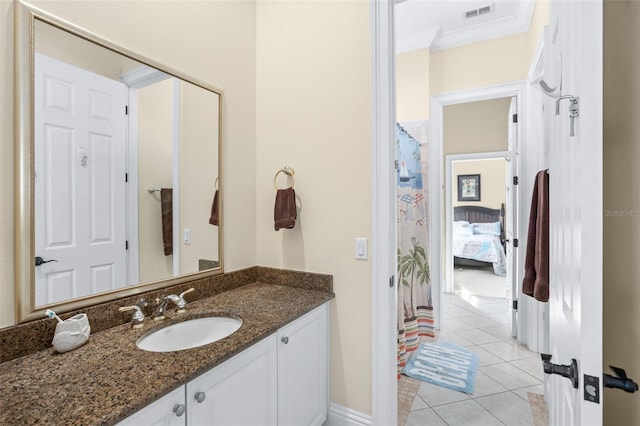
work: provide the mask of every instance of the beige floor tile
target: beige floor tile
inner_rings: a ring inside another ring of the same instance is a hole
[[[434,407],[434,411],[445,421],[447,425],[454,426],[504,426],[501,422],[474,400],[467,400],[440,406]]]
[[[533,415],[529,404],[511,392],[506,392],[474,399],[482,406],[506,425],[521,426],[534,426]]]

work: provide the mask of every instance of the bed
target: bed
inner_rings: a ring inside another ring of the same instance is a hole
[[[495,209],[479,206],[462,206],[454,207],[453,244],[454,266],[483,266],[492,265],[495,275],[506,276],[505,234],[504,229],[504,203],[500,208]]]

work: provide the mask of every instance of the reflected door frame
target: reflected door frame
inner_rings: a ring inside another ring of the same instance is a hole
[[[139,221],[139,184],[138,161],[139,143],[138,90],[173,77],[170,75],[147,66],[142,66],[120,76],[120,80],[129,87],[128,104],[128,131],[127,200],[128,220],[127,227],[129,263],[128,261],[127,285],[134,285],[139,283],[139,262],[140,250],[138,225]],[[174,160],[172,165],[174,171],[178,171],[179,163],[179,103],[179,82],[174,78],[173,91],[173,99],[172,126],[174,130],[172,135],[173,155]],[[180,173],[173,173],[173,229],[179,229],[179,197],[177,180]],[[179,275],[179,233],[173,232],[173,276]]]

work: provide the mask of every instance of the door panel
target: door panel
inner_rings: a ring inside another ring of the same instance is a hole
[[[35,95],[35,144],[34,149],[35,181],[35,255],[56,261],[36,266],[36,305],[39,306],[59,301],[114,289],[126,285],[126,213],[125,194],[126,148],[124,107],[127,99],[127,89],[123,84],[38,54],[36,58]]]
[[[558,375],[546,376],[547,388],[546,396],[549,407],[551,424],[586,425],[602,423],[602,393],[599,404],[583,399],[584,374],[600,378],[602,373],[602,120],[602,1],[594,0],[588,2],[568,1],[550,2],[550,24],[544,49],[550,48],[545,64],[545,75],[548,80],[557,76],[556,81],[546,81],[550,87],[560,87],[562,96],[579,97],[579,115],[574,121],[574,135],[571,137],[570,98],[559,99],[559,115],[551,108],[550,115],[550,291],[550,348],[553,364],[569,364],[573,358],[577,360],[579,373],[578,389],[573,388],[569,380]],[[602,380],[598,386],[602,392]]]

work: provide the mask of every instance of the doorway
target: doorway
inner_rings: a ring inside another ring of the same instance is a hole
[[[511,285],[510,278],[507,274],[507,264],[505,222],[507,213],[512,214],[513,207],[508,205],[506,183],[508,174],[506,152],[465,154],[447,156],[446,229],[452,231],[447,233],[447,267],[445,293],[454,293],[466,299],[476,297],[507,300],[507,287]],[[464,197],[464,182],[479,183],[477,197]],[[466,198],[479,198],[472,201]]]

